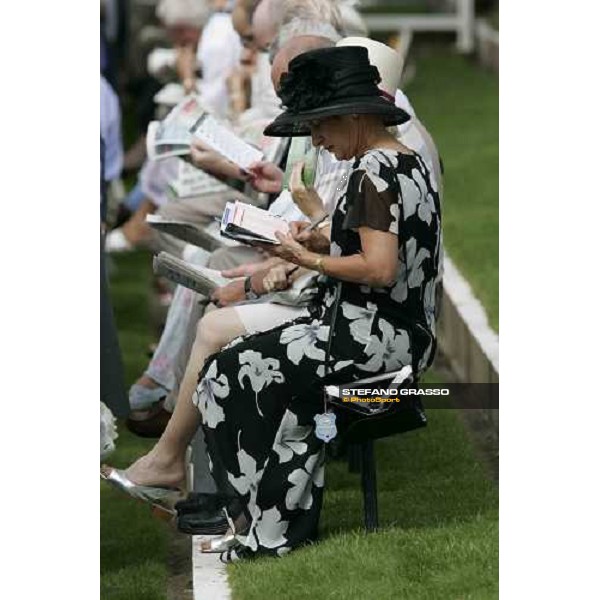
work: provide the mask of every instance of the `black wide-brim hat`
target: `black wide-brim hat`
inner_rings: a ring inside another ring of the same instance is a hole
[[[268,136],[277,137],[310,136],[309,121],[334,116],[349,114],[379,115],[386,126],[400,125],[411,118],[406,112],[384,97],[377,85],[381,80],[378,69],[370,64],[366,47],[346,46],[312,50],[299,55],[289,63],[288,72],[282,75],[278,94],[286,110],[267,126],[263,133]]]

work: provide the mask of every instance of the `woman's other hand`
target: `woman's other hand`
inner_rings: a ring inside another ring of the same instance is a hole
[[[194,166],[219,177],[224,178],[235,178],[243,181],[247,179],[247,174],[236,165],[221,155],[204,144],[198,139],[194,138],[191,142],[190,151],[190,155],[191,161]]]
[[[242,301],[246,299],[244,284],[244,280],[240,279],[232,282],[215,290],[211,296],[211,301],[219,307],[225,307]]]
[[[280,192],[282,188],[283,172],[274,164],[270,162],[262,161],[251,164],[248,169],[250,184],[258,191],[271,194]]]
[[[302,171],[305,163],[301,162],[294,165],[290,178],[290,192],[295,203],[302,212],[313,221],[321,217],[326,213],[323,202],[317,192],[312,188],[307,188],[302,181]]]
[[[191,150],[190,154],[192,162],[196,167],[206,171],[217,171],[224,160],[224,157],[203,144],[199,139],[192,139],[191,144]]]

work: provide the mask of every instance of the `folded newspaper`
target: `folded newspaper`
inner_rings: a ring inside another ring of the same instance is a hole
[[[191,223],[179,220],[165,219],[159,215],[150,214],[146,216],[146,222],[153,228],[159,231],[166,233],[186,242],[204,249],[210,252],[226,246],[239,246],[238,242],[225,238],[220,235],[220,227],[218,222],[212,223],[205,227],[200,227]]]
[[[185,157],[190,154],[190,146],[193,136],[218,153],[241,168],[245,170],[254,162],[262,160],[264,156],[260,150],[247,143],[237,135],[226,125],[219,122],[212,116],[204,110],[197,96],[189,95],[176,105],[162,121],[152,121],[148,127],[146,144],[148,157],[152,160],[158,160],[174,156]]]
[[[218,288],[231,283],[232,279],[226,278],[221,275],[219,271],[190,263],[176,257],[166,252],[160,252],[153,260],[153,269],[156,274],[163,276],[176,283],[193,290],[202,295],[208,297]]]
[[[219,271],[192,264],[165,252],[160,252],[153,260],[153,269],[156,274],[163,276],[176,283],[192,290],[206,297],[210,297],[213,292],[218,288],[228,284],[235,280],[223,277]],[[261,296],[258,300],[251,301],[244,301],[240,304],[249,304],[269,302],[291,306],[307,306],[315,296],[317,289],[315,285],[317,273],[307,273],[293,282],[289,289]]]
[[[174,156],[184,156],[190,153],[191,134],[190,129],[204,111],[197,96],[193,95],[186,97],[174,107],[162,121],[153,121],[149,124],[146,139],[148,157],[152,160],[158,160]]]
[[[215,193],[225,193],[230,192],[232,188],[218,179],[205,172],[190,165],[187,162],[179,160],[177,178],[171,181],[168,185],[169,191],[172,199],[186,198]]]
[[[280,244],[275,235],[276,232],[289,233],[289,223],[281,218],[273,215],[267,211],[242,202],[227,202],[221,222],[221,235],[248,244],[254,242]]]

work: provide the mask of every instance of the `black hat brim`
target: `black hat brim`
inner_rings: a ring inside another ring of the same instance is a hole
[[[264,135],[274,137],[286,137],[309,136],[311,133],[308,121],[328,117],[349,114],[365,114],[381,116],[385,126],[399,125],[406,122],[410,119],[408,113],[391,102],[379,96],[368,96],[366,97],[350,99],[346,102],[338,102],[311,110],[294,113],[288,111],[284,112],[265,128]]]

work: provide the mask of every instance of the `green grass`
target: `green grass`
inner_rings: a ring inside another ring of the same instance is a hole
[[[453,54],[446,49],[436,49],[418,55],[416,76],[406,90],[417,113],[436,141],[445,166],[444,227],[445,244],[449,254],[468,280],[487,311],[491,326],[497,330],[499,321],[498,244],[499,222],[498,211],[498,143],[498,81],[495,75],[476,67],[469,59]]]
[[[327,489],[321,525],[321,543],[299,550],[280,560],[264,559],[228,567],[235,600],[282,599],[401,599],[496,598],[498,594],[498,519],[497,488],[477,458],[461,422],[452,410],[429,410],[429,425],[425,430],[377,442],[380,521],[384,531],[366,536],[362,531],[362,504],[358,476],[349,474],[344,463],[330,463],[327,472]],[[488,311],[491,325],[498,329],[498,86],[496,78],[459,56],[434,50],[417,59],[417,76],[407,90],[415,109],[436,140],[445,164],[445,245]]]
[[[168,531],[164,524],[152,518],[146,505],[132,501],[105,483],[101,483],[101,596],[103,600],[161,600],[165,598],[167,571],[167,541]],[[148,291],[150,283],[151,263],[148,253],[136,253],[131,255],[118,256],[111,274],[111,293],[124,361],[127,385],[133,382],[140,374],[146,363],[145,352],[151,340],[148,313]],[[118,467],[125,467],[151,447],[151,441],[145,441],[130,434],[123,424],[119,423],[117,445],[117,450],[107,462]]]
[[[282,559],[265,559],[229,566],[229,577],[235,600],[366,599],[497,599],[498,508],[496,487],[477,458],[461,422],[452,410],[429,410],[429,426],[423,430],[376,443],[381,532],[366,536],[362,531],[362,504],[358,475],[348,474],[345,463],[333,462],[327,466],[327,486],[319,544],[303,548]],[[495,77],[476,68],[466,59],[446,53],[432,52],[417,59],[417,76],[407,90],[415,108],[435,138],[444,159],[446,171],[445,206],[445,244],[488,311],[492,326],[498,327],[498,86]],[[167,571],[167,530],[163,524],[150,518],[147,507],[130,501],[103,484],[101,491],[101,591],[103,600],[151,600],[165,597]],[[128,384],[136,378],[146,364],[145,352],[151,337],[147,306],[151,264],[147,253],[118,257],[111,284]],[[128,434],[122,425],[112,465],[125,466],[152,445]]]
[[[497,488],[486,475],[455,412],[448,410],[429,410],[430,425],[424,430],[377,442],[379,506],[382,531],[366,536],[362,531],[362,502],[358,476],[348,472],[344,462],[330,462],[327,471],[327,489],[321,524],[321,543],[299,550],[284,559],[267,559],[229,566],[229,576],[235,600],[326,598],[422,599],[473,598],[477,600],[497,597]],[[165,597],[167,570],[167,528],[149,516],[148,507],[130,500],[102,483],[101,494],[101,597],[105,600],[157,600]],[[147,309],[150,263],[147,253],[117,257],[111,288],[129,384],[145,366],[145,350],[151,339]],[[125,466],[152,445],[131,436],[122,425],[112,465]]]
[[[462,424],[452,410],[428,410],[429,426],[423,430],[376,442],[381,532],[367,535],[362,532],[362,504],[359,476],[348,473],[345,462],[330,462],[326,473],[327,488],[321,523],[321,540],[319,544],[300,549],[281,560],[265,559],[228,566],[234,600],[283,599],[287,600],[338,599],[430,599],[471,598],[478,600],[497,597],[498,525],[497,486],[489,480],[482,464],[478,461]]]

